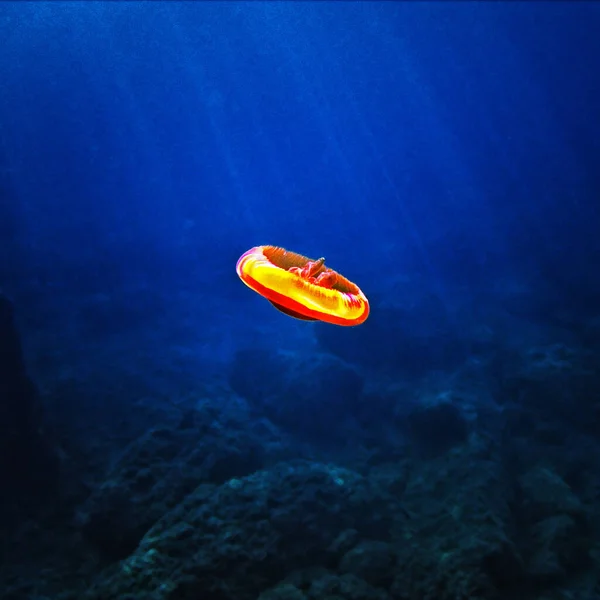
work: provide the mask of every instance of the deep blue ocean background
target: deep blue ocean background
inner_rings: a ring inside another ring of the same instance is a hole
[[[0,4],[0,359],[0,598],[4,600],[497,600],[600,600],[600,2],[216,2],[6,2]],[[242,284],[234,269],[239,255],[259,244],[277,245],[326,262],[361,287],[370,301],[371,315],[364,325],[349,328],[293,320]]]

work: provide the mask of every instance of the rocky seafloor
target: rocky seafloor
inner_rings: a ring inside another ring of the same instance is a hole
[[[5,488],[0,555],[1,600],[391,600],[600,599],[600,328],[592,320],[536,334],[523,320],[444,328],[432,319],[431,306],[412,316],[382,305],[374,310],[368,326],[348,332],[324,326],[306,330],[315,338],[293,350],[269,343],[270,331],[251,344],[242,344],[225,367],[202,370],[182,342],[176,349],[156,332],[170,328],[164,324],[145,332],[116,333],[81,348],[78,335],[52,333],[44,342],[25,332],[28,366],[40,390],[48,432],[56,446],[61,466],[59,483],[24,502]],[[47,352],[54,339],[54,356]]]

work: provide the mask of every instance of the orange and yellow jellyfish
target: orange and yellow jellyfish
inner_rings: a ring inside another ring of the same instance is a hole
[[[299,254],[274,246],[257,246],[244,253],[237,262],[236,269],[238,275],[246,285],[267,299],[280,311],[295,318],[308,321],[320,321],[343,326],[354,326],[363,323],[369,315],[369,302],[359,287],[338,273],[326,267],[324,258],[313,260]]]

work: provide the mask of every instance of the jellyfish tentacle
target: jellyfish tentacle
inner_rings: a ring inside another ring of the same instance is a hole
[[[331,270],[327,270],[319,274],[315,279],[314,283],[319,286],[324,288],[331,289],[334,287],[338,280],[338,274]]]
[[[336,272],[326,268],[324,265],[325,258],[323,257],[315,261],[308,261],[304,267],[290,267],[287,272],[294,274],[311,283],[324,288],[332,289],[338,280],[338,277]]]
[[[322,257],[315,261],[309,261],[303,270],[305,277],[310,278],[316,277],[321,271],[324,267],[325,259],[326,258]]]
[[[299,276],[311,282],[314,282],[314,278],[319,274],[324,267],[325,258],[321,256],[321,258],[315,261],[308,261],[304,267],[291,267],[287,270],[291,273]]]

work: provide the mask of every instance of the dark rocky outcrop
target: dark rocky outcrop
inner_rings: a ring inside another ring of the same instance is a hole
[[[273,428],[259,422],[245,429],[239,421],[245,413],[241,407],[234,408],[231,404],[217,411],[207,404],[185,415],[178,427],[162,426],[149,431],[131,443],[114,463],[102,485],[92,493],[81,507],[76,520],[84,537],[100,554],[104,561],[120,560],[131,554],[147,531],[165,514],[175,507],[200,484],[219,484],[234,477],[243,477],[265,466],[268,461],[277,460],[286,454],[285,443]]]
[[[7,504],[30,504],[35,502],[36,494],[45,493],[58,483],[59,463],[57,455],[44,431],[44,424],[36,387],[27,373],[20,340],[15,321],[12,303],[5,297],[0,294],[0,479],[2,486],[2,503]]]
[[[395,508],[389,497],[370,481],[354,472],[327,465],[300,461],[281,465],[246,477],[233,479],[219,486],[201,485],[173,510],[165,514],[146,535],[133,555],[105,575],[86,596],[86,600],[98,600],[108,598],[152,598],[190,600],[200,597],[224,600],[252,600],[292,569],[335,562],[329,550],[341,531],[353,526],[361,536],[373,536],[377,539],[389,539]],[[372,576],[381,576],[371,568]]]

